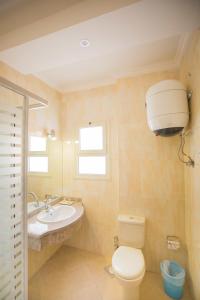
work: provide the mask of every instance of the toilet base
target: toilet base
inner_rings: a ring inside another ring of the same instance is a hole
[[[117,279],[118,283],[121,288],[120,287],[121,292],[122,300],[139,300],[140,298],[140,285],[144,277],[145,273],[145,270],[144,273],[138,278],[134,280],[129,280],[123,279],[117,276],[114,277]]]

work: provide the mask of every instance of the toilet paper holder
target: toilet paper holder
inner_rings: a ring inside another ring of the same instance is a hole
[[[181,245],[179,238],[176,236],[170,235],[168,236],[167,237],[167,248],[170,250],[176,250],[180,249]]]

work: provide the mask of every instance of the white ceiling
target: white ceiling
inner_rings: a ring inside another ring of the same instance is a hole
[[[136,73],[151,71],[161,69],[167,69],[177,67],[185,45],[187,42],[188,34],[200,26],[200,0],[142,0],[133,4],[78,24],[31,41],[13,48],[0,52],[0,59],[24,74],[33,74],[49,84],[62,91],[67,91],[88,88],[113,82],[118,78],[132,75]],[[80,40],[86,38],[92,43],[89,48],[84,48],[80,47]]]

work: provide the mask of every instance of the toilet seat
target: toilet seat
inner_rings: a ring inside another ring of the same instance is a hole
[[[115,274],[120,277],[127,280],[132,280],[136,279],[140,277],[144,274],[145,270],[145,266],[144,257],[141,250],[130,247],[124,246],[120,246],[115,252],[113,255],[112,260],[112,267]]]

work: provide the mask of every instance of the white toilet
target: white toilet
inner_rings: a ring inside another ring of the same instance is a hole
[[[139,288],[145,274],[145,263],[143,254],[141,250],[144,246],[145,228],[145,218],[136,216],[128,215],[118,215],[119,236],[118,234],[120,246],[117,248],[112,257],[112,271],[122,288],[123,296],[123,300],[139,300]]]

